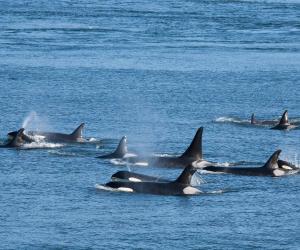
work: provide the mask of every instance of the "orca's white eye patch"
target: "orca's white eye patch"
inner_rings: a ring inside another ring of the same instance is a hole
[[[142,182],[140,179],[132,177],[129,177],[129,181],[134,182]]]

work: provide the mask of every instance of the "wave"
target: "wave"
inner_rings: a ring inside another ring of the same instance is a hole
[[[251,124],[251,121],[249,120],[245,120],[237,118],[225,116],[217,118],[213,121],[215,122],[224,123],[231,123],[246,124]]]
[[[55,150],[49,150],[48,153],[61,156],[77,156],[77,154],[72,152],[67,152]]]
[[[65,146],[62,144],[55,143],[39,142],[31,142],[33,143],[24,144],[22,147],[22,148],[27,149],[31,149],[48,148],[59,148]]]

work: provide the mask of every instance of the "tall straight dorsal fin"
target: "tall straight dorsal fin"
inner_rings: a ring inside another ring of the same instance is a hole
[[[279,123],[279,125],[284,125],[289,123],[288,120],[288,110],[285,110],[283,114]]]
[[[266,168],[273,169],[277,169],[278,167],[278,159],[281,152],[281,150],[278,150],[274,152],[265,164],[264,167]]]
[[[198,169],[194,168],[192,164],[191,164],[187,166],[180,175],[175,181],[177,183],[183,184],[186,185],[190,185],[191,181],[191,179],[193,175],[197,170]]]
[[[19,147],[21,145],[22,141],[22,136],[25,129],[23,128],[22,128],[18,130],[14,137],[6,146],[9,147]]]
[[[124,156],[127,152],[127,137],[125,136],[123,136],[120,141],[117,148],[112,154],[113,155],[116,157],[120,157],[120,158],[124,157]]]
[[[195,160],[199,160],[202,159],[203,155],[202,154],[202,141],[203,127],[200,127],[197,131],[190,145],[187,149],[180,157],[183,158],[195,158]]]
[[[73,136],[75,138],[82,138],[82,132],[85,125],[85,123],[81,123],[71,134],[71,136]]]
[[[251,124],[255,124],[255,115],[256,114],[252,113],[251,118]]]

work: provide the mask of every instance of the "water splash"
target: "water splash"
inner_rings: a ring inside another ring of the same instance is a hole
[[[47,118],[46,117],[42,117],[37,114],[37,112],[33,111],[31,111],[24,119],[22,124],[22,128],[25,128],[25,130],[35,130],[39,131],[48,129],[49,127],[47,122]]]
[[[48,148],[59,148],[65,146],[62,144],[55,143],[39,142],[31,142],[33,143],[24,144],[22,147],[22,148],[27,149],[31,149]]]
[[[22,124],[22,128],[23,128],[27,129],[29,124],[35,122],[36,122],[37,118],[38,117],[36,112],[35,111],[31,111],[25,118]]]

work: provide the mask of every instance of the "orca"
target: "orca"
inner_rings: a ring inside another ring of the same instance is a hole
[[[191,164],[185,168],[180,175],[175,181],[160,182],[146,181],[148,182],[114,181],[109,182],[104,185],[105,188],[111,188],[112,190],[130,192],[163,195],[187,195],[200,194],[201,192],[200,190],[191,186],[191,179],[196,170]]]
[[[98,157],[99,158],[121,158],[126,159],[127,163],[135,164],[141,162],[147,162],[148,165],[160,167],[183,168],[188,165],[195,161],[199,162],[203,161],[202,145],[202,141],[203,127],[199,127],[191,143],[184,153],[180,156],[150,156],[142,157],[136,156],[124,158],[124,156],[127,152],[127,148],[122,144],[122,139],[119,145],[115,152],[111,154]],[[127,141],[123,141],[125,143]]]
[[[256,120],[255,115],[253,112],[251,116],[251,122],[249,122],[253,125],[264,125],[275,126],[277,123],[277,121],[273,120]]]
[[[67,134],[50,132],[30,131],[25,134],[23,132],[22,139],[25,141],[29,143],[36,141],[35,137],[41,137],[44,141],[49,142],[56,142],[54,143],[63,142],[71,143],[74,142],[84,142],[85,140],[82,136],[82,131],[84,127],[85,123],[81,123],[71,134]],[[8,133],[8,136],[11,137],[15,135],[17,131],[12,132]]]
[[[5,144],[4,145],[0,145],[0,147],[5,148],[16,148],[20,147],[24,144],[24,140],[22,139],[24,132],[24,130],[26,129],[22,128],[15,132],[14,134],[10,140]]]
[[[290,129],[295,127],[295,126],[289,123],[288,118],[288,112],[289,111],[285,110],[279,122],[276,126],[275,126],[270,129],[277,130],[285,130]]]
[[[127,152],[127,137],[125,136],[123,136],[120,141],[116,150],[112,153],[100,156],[95,157],[97,158],[110,159],[117,159],[124,158],[124,157]]]
[[[127,171],[119,171],[117,172],[111,176],[112,181],[125,181],[142,182],[169,182],[169,180],[158,177],[141,174]]]
[[[289,162],[282,160],[278,160],[277,165],[278,163],[279,168],[289,170],[299,170],[299,168],[295,165]]]
[[[259,167],[226,167],[208,166],[201,169],[214,172],[218,172],[234,174],[238,175],[257,176],[270,176],[275,177],[282,176],[288,174],[290,169],[288,169],[284,168],[285,164],[290,168],[295,167],[295,166],[284,161],[278,160],[278,158],[281,152],[281,150],[276,150],[272,155],[264,165],[265,166]]]

